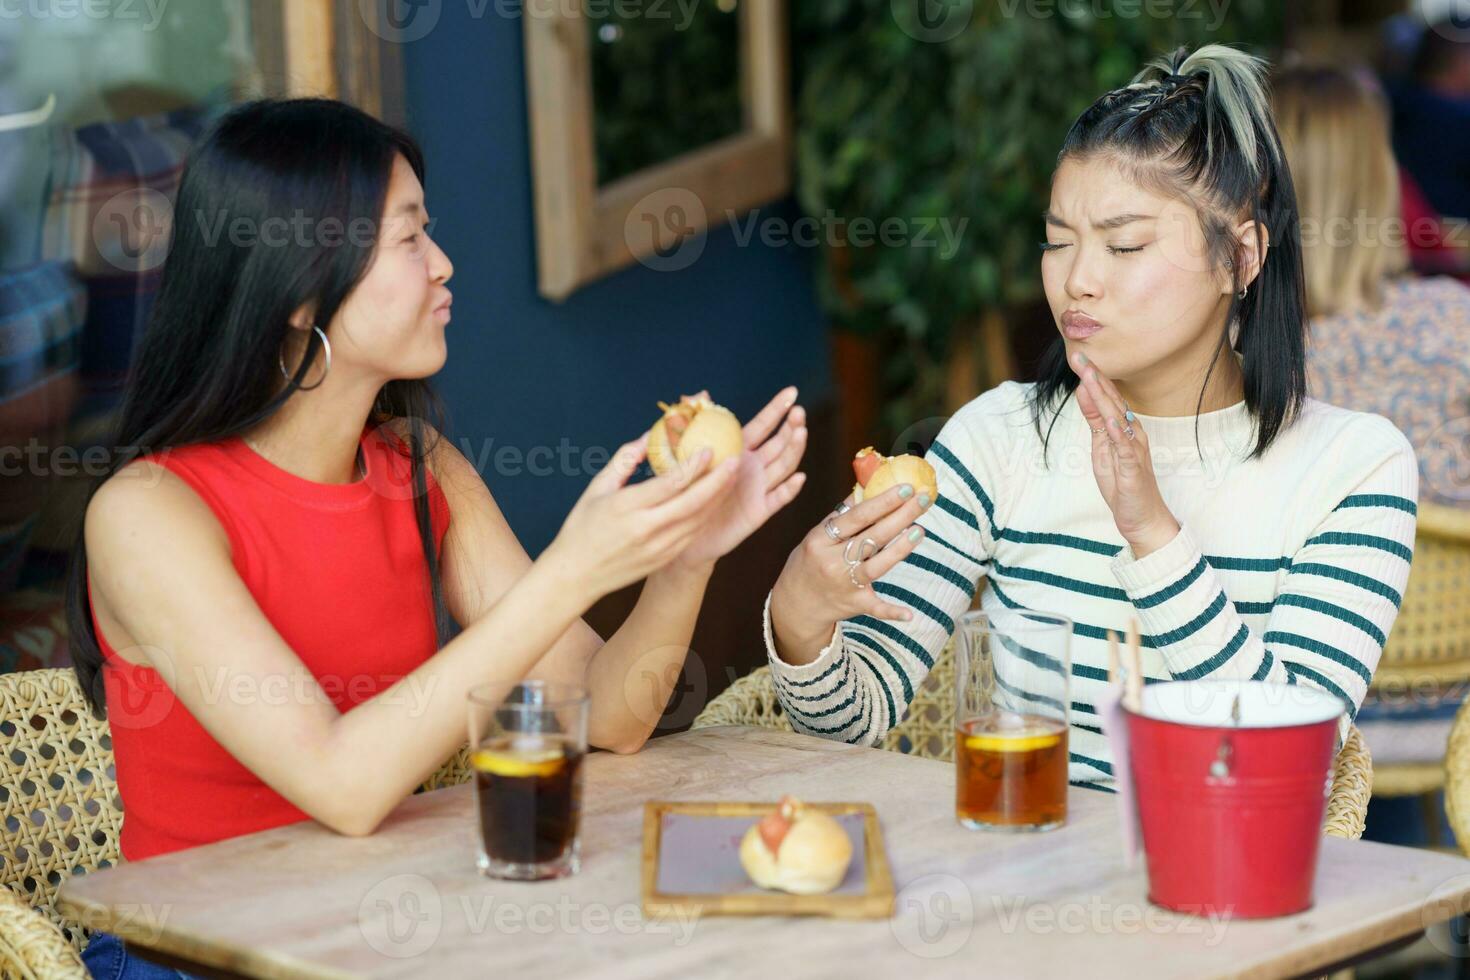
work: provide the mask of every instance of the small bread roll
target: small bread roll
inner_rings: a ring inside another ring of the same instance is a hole
[[[713,450],[708,469],[712,469],[728,458],[739,455],[743,450],[743,429],[735,415],[726,408],[702,396],[685,396],[675,405],[659,404],[664,414],[650,430],[647,451],[648,460],[656,475],[663,475],[676,469],[679,464],[692,460],[705,448]]]
[[[841,884],[852,858],[851,841],[841,825],[827,814],[806,807],[790,796],[783,798],[778,811],[749,828],[741,842],[740,857],[743,868],[758,887],[798,894],[820,894],[830,892]]]
[[[937,476],[932,466],[923,458],[909,454],[885,458],[868,447],[856,454],[853,463],[858,480],[854,487],[854,503],[860,503],[867,498],[876,496],[895,486],[906,483],[912,485],[916,494],[928,494],[931,502],[938,500]],[[872,457],[876,457],[879,462],[875,467]]]

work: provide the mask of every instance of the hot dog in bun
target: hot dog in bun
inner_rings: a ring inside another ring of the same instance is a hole
[[[726,459],[740,454],[744,447],[742,427],[733,413],[702,395],[684,396],[674,406],[659,402],[663,414],[650,431],[647,449],[648,460],[655,474],[663,475],[674,470],[680,464],[693,459],[706,447],[713,452],[709,465],[711,470]]]
[[[805,806],[798,800],[786,795],[777,810],[750,827],[742,840],[740,851],[741,864],[756,886],[799,894],[819,894],[832,891],[843,881],[852,856],[852,845],[847,833],[837,821],[825,813]]]
[[[937,478],[933,467],[923,458],[908,454],[886,457],[869,446],[859,451],[854,457],[853,466],[857,481],[853,493],[855,504],[878,495],[894,486],[906,483],[912,486],[916,494],[927,494],[931,503],[938,499]]]

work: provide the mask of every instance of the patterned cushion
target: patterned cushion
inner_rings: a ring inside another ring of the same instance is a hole
[[[1364,310],[1312,319],[1307,367],[1309,395],[1330,404],[1387,417],[1413,444],[1420,470],[1419,501],[1470,508],[1470,472],[1463,447],[1468,432],[1466,406],[1470,404],[1470,360],[1462,339],[1470,334],[1470,288],[1454,279],[1401,277],[1387,282],[1382,308],[1373,312]]]

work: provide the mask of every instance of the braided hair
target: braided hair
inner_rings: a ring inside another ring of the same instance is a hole
[[[1233,348],[1241,357],[1245,402],[1257,430],[1252,458],[1262,454],[1299,411],[1306,394],[1306,310],[1297,203],[1291,177],[1271,113],[1264,81],[1266,61],[1222,44],[1208,44],[1190,53],[1183,47],[1150,62],[1127,85],[1102,95],[1075,120],[1065,138],[1057,160],[1105,157],[1117,163],[1130,178],[1158,193],[1191,201],[1200,220],[1210,261],[1231,274],[1232,295],[1219,346]],[[1043,354],[1031,409],[1039,432],[1048,409],[1053,423],[1079,381],[1067,364],[1065,344],[1058,335]],[[1252,287],[1243,298],[1233,227],[1242,220],[1256,221],[1258,251],[1264,258]],[[1269,257],[1261,246],[1260,228],[1269,232]],[[1209,382],[1208,373],[1199,393],[1198,410]]]

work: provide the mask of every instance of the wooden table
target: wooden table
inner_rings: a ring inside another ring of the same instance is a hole
[[[1067,826],[1051,833],[1014,836],[965,831],[954,822],[952,765],[768,730],[720,727],[658,738],[635,756],[596,753],[587,760],[582,872],[555,882],[515,883],[487,880],[475,872],[471,784],[408,798],[372,837],[347,839],[309,821],[70,879],[59,894],[63,912],[148,948],[200,964],[260,977],[455,976],[646,978],[768,977],[1052,976],[1127,977],[1280,976],[1302,974],[1388,944],[1470,907],[1470,861],[1433,852],[1325,838],[1313,910],[1285,919],[1225,922],[1175,915],[1147,904],[1144,874],[1122,868],[1115,798],[1095,791],[1073,789]],[[645,800],[775,800],[788,791],[815,800],[871,801],[883,822],[898,898],[894,919],[858,921],[766,917],[644,921],[639,910],[640,837]]]

